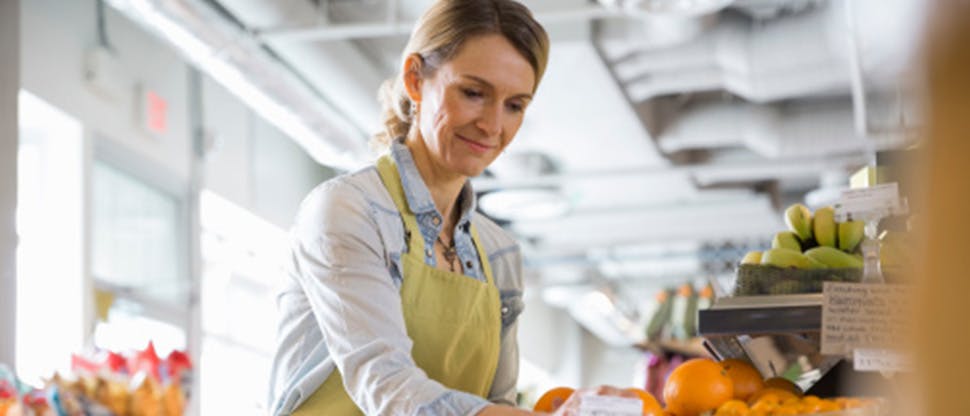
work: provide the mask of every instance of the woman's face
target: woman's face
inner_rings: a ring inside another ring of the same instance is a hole
[[[471,177],[481,174],[511,142],[521,124],[535,84],[533,69],[526,59],[502,35],[490,34],[467,39],[454,58],[439,67],[432,76],[421,81],[421,97],[418,126],[433,163],[437,168]]]

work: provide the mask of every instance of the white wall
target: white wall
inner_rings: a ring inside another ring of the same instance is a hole
[[[214,138],[216,144],[204,162],[204,186],[282,228],[286,229],[290,226],[302,199],[313,187],[334,174],[332,170],[316,163],[296,144],[277,129],[251,111],[218,84],[206,77],[203,83],[203,123],[209,135]]]
[[[5,363],[11,366],[15,365],[15,343],[16,301],[15,297],[16,289],[16,253],[17,239],[15,227],[15,216],[17,197],[17,174],[18,136],[17,109],[19,85],[20,37],[20,0],[0,0],[0,363]]]
[[[190,161],[190,144],[187,120],[187,69],[180,57],[159,41],[110,9],[106,10],[106,24],[109,43],[115,50],[120,78],[111,82],[123,95],[113,98],[104,98],[87,86],[84,80],[85,54],[98,44],[96,18],[96,0],[61,1],[57,0],[32,0],[23,4],[22,58],[22,87],[84,122],[89,130],[145,159],[163,167],[179,181],[187,181]],[[152,137],[137,123],[136,86],[140,84],[155,91],[168,101],[168,131],[160,137]]]

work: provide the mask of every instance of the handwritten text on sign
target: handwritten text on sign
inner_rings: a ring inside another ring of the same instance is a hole
[[[853,350],[859,348],[884,349],[898,349],[909,332],[910,305],[909,301],[911,294],[908,287],[896,285],[825,282],[823,289],[823,301],[821,339],[821,354],[847,355]]]

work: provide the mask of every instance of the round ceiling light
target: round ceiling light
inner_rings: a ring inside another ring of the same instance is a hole
[[[496,218],[509,221],[532,220],[543,220],[561,217],[569,212],[571,204],[568,198],[559,190],[555,188],[522,188],[500,190],[487,193],[480,196],[478,202],[480,208],[487,214]]]

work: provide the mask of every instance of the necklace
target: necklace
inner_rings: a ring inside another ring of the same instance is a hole
[[[448,263],[449,269],[453,273],[457,271],[455,265],[457,258],[456,248],[453,239],[450,245],[446,245],[443,241],[439,235],[437,238],[437,243],[442,246],[443,251],[443,255]]]

